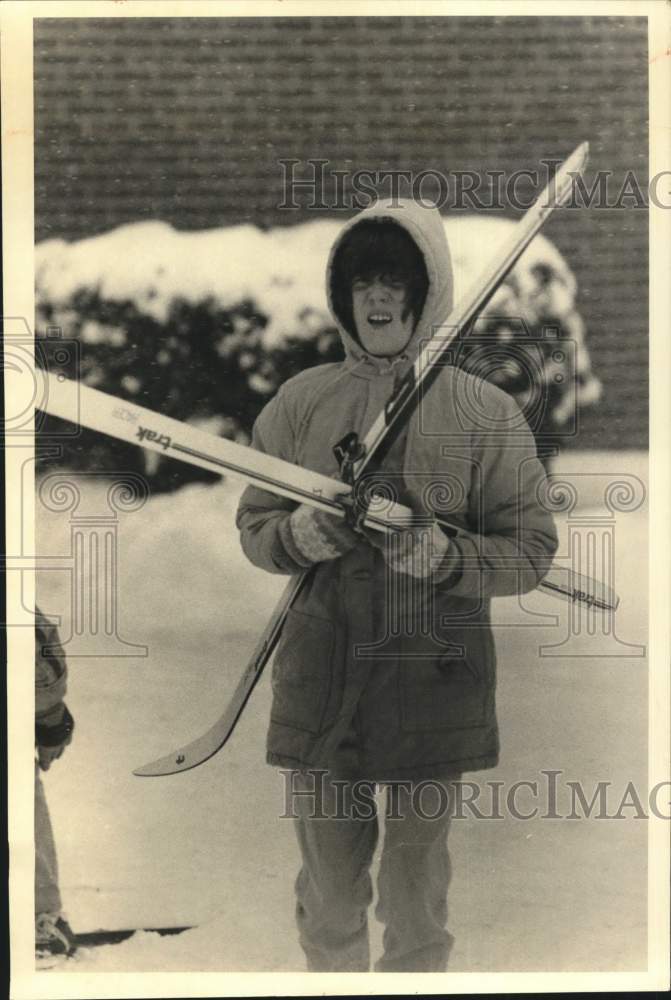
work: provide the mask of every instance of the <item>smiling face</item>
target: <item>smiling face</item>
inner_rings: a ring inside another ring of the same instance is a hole
[[[423,313],[429,289],[429,282],[424,256],[410,234],[399,224],[386,218],[381,220],[363,220],[347,231],[335,252],[330,276],[333,313],[345,331],[370,354],[385,357],[395,356],[406,348]]]
[[[412,311],[407,308],[407,287],[403,281],[388,276],[376,276],[368,278],[355,278],[352,284],[352,309],[354,322],[360,343],[367,352],[375,356],[389,357],[399,354],[407,345],[413,333],[415,321]]]

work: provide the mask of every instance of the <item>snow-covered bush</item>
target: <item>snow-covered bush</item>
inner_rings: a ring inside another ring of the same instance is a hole
[[[36,247],[37,337],[51,328],[79,344],[79,370],[69,372],[87,384],[236,440],[247,441],[256,414],[286,378],[306,367],[341,358],[341,346],[326,305],[324,277],[327,253],[341,225],[338,221],[320,220],[264,232],[249,225],[201,232],[179,232],[163,222],[141,222],[71,244],[56,239]],[[538,236],[488,305],[475,329],[464,333],[455,348],[454,363],[482,374],[516,396],[538,436],[555,433],[570,420],[576,404],[597,400],[601,386],[591,373],[583,339],[583,324],[575,306],[576,280],[563,258],[549,240]],[[62,459],[71,466],[139,470],[150,477],[154,489],[162,490],[209,475],[90,432],[82,432]],[[498,243],[505,239],[513,222],[472,215],[444,221],[454,260],[456,299],[466,290]],[[45,365],[55,343],[48,338],[41,341]],[[574,342],[572,351],[557,351],[557,338]],[[542,335],[548,327],[556,329],[556,339]]]

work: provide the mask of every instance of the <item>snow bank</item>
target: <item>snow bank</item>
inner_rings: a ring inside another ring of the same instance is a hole
[[[183,233],[160,221],[134,223],[72,244],[51,240],[36,249],[36,292],[39,328],[59,328],[78,343],[68,377],[180,420],[207,424],[216,433],[247,443],[259,412],[283,382],[307,367],[341,360],[341,345],[325,299],[325,272],[329,251],[343,221],[326,219],[265,231],[250,225]],[[566,261],[549,239],[537,235],[485,308],[476,329],[460,336],[452,363],[495,384],[515,398],[536,437],[574,431],[577,408],[599,401],[602,386],[592,372],[584,340],[584,325],[576,304],[577,283]],[[516,222],[498,216],[446,216],[443,221],[452,253],[456,301],[463,297],[499,245],[507,239]],[[154,490],[173,490],[201,475],[186,467],[178,469],[154,455],[145,458],[85,430],[64,461],[72,468],[87,468],[92,456],[97,467],[111,470],[122,465],[146,475]],[[56,340],[41,338],[42,365],[48,368]],[[567,350],[557,350],[557,339],[567,341]]]
[[[288,336],[311,336],[318,328],[331,325],[324,292],[324,277],[329,249],[342,224],[338,221],[320,220],[264,232],[250,225],[192,232],[179,232],[164,222],[154,221],[133,223],[70,245],[61,240],[46,241],[36,247],[36,281],[38,302],[48,302],[57,309],[69,307],[79,291],[94,290],[107,301],[133,301],[139,309],[160,322],[165,322],[176,299],[192,303],[210,300],[221,308],[231,310],[249,301],[269,319],[264,335],[265,347],[281,346]],[[541,314],[552,314],[559,320],[574,310],[576,281],[564,258],[548,239],[538,235],[516,266],[513,278],[502,287],[487,308],[488,313],[519,315],[534,323]],[[452,251],[457,299],[516,223],[499,217],[462,216],[443,220]],[[552,276],[551,282],[544,281],[538,269]]]

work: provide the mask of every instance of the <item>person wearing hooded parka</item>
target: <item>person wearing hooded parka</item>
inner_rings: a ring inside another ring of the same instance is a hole
[[[490,598],[533,590],[548,570],[558,542],[552,516],[542,503],[544,474],[530,430],[514,400],[494,386],[446,364],[386,454],[376,477],[391,496],[413,509],[417,525],[396,536],[357,530],[342,519],[250,486],[243,493],[236,518],[243,550],[252,563],[270,572],[291,575],[311,570],[289,613],[272,666],[273,697],[267,743],[267,762],[284,770],[302,862],[296,882],[296,919],[308,969],[315,971],[369,970],[368,908],[373,896],[370,870],[379,832],[376,795],[384,793],[386,805],[376,915],[384,923],[383,954],[375,964],[376,971],[444,971],[454,939],[447,929],[447,894],[451,868],[446,839],[462,773],[496,767],[500,747],[495,705],[496,661],[490,618]],[[253,447],[323,474],[340,477],[334,446],[354,430],[361,440],[428,338],[452,310],[453,283],[449,249],[439,211],[400,199],[376,202],[345,224],[329,253],[326,295],[346,353],[343,361],[314,367],[285,382],[259,415],[253,431]],[[460,530],[449,538],[435,522],[442,515]]]

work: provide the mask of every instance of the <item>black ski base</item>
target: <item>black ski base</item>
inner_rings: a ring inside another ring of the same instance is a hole
[[[105,930],[76,934],[75,941],[77,947],[88,948],[106,945],[112,945],[121,943],[139,931],[157,933],[162,936],[178,935],[187,930],[193,929],[193,925],[163,928],[140,928],[109,930]]]

